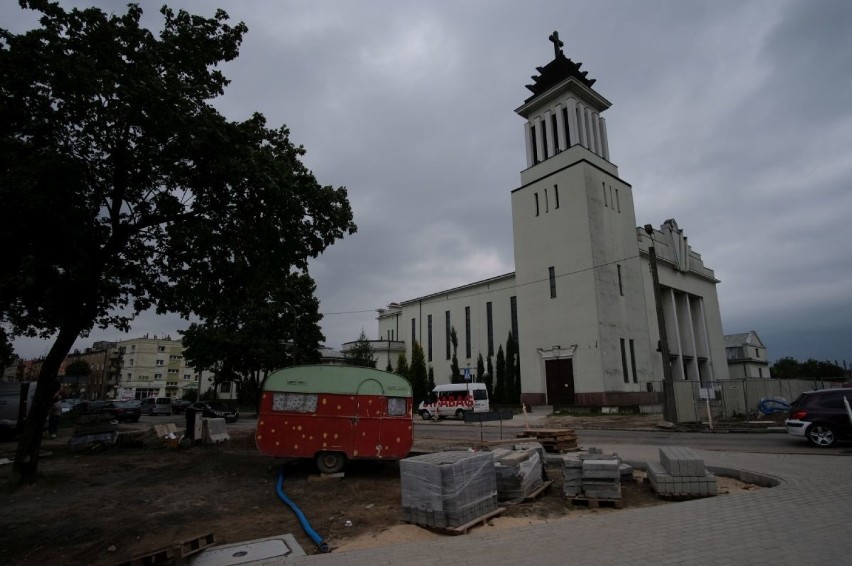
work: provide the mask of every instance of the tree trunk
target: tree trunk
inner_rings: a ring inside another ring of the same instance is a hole
[[[52,397],[56,390],[57,380],[57,374],[62,362],[70,350],[79,334],[81,329],[75,326],[74,328],[62,328],[43,363],[38,377],[36,390],[32,406],[24,422],[16,452],[15,459],[10,477],[13,485],[31,484],[36,480],[40,448],[42,439],[43,430],[52,402]]]

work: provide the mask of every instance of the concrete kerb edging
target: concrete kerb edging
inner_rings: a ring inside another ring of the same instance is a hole
[[[719,466],[706,465],[707,470],[715,475],[726,477],[763,487],[777,487],[784,484],[785,480],[782,478],[748,470],[742,470]],[[626,463],[639,470],[646,471],[648,466],[647,461],[630,460],[622,460]]]

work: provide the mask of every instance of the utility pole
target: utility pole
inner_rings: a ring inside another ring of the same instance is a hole
[[[663,412],[665,421],[677,423],[676,407],[674,400],[674,390],[671,369],[669,348],[663,310],[657,264],[657,258],[654,243],[654,230],[651,224],[646,224],[644,228],[651,241],[649,248],[650,264],[659,334],[660,346],[663,368]]]

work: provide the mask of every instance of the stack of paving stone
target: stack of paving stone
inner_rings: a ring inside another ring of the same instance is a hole
[[[717,482],[715,476],[706,471],[704,462],[695,451],[689,448],[677,447],[660,447],[660,462],[648,462],[647,476],[650,483],[655,492],[662,496],[669,497],[704,497],[717,495]]]
[[[519,501],[527,497],[543,485],[543,463],[544,447],[538,443],[526,443],[507,447],[495,449],[490,453],[494,456],[498,497],[499,501]]]
[[[447,451],[408,458],[400,461],[403,519],[414,524],[435,528],[450,528],[459,527],[497,510],[497,490],[494,458],[490,452]]]
[[[602,454],[599,449],[592,448],[589,453],[579,455],[576,459],[570,456],[563,456],[563,491],[565,495],[574,499],[621,500],[621,462],[617,454]]]

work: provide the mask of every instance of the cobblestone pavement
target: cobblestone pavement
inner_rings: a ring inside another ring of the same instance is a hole
[[[852,547],[848,542],[852,512],[852,456],[751,454],[699,451],[707,465],[749,471],[778,478],[781,483],[775,487],[738,494],[645,508],[628,509],[618,513],[560,520],[509,530],[489,530],[488,526],[477,527],[468,534],[429,541],[290,559],[287,564],[312,565],[420,565],[446,563],[459,565],[506,564],[535,564],[608,565],[613,564],[782,566],[852,564]],[[657,449],[649,446],[619,445],[600,448],[616,452],[625,460],[646,461],[659,460]]]

